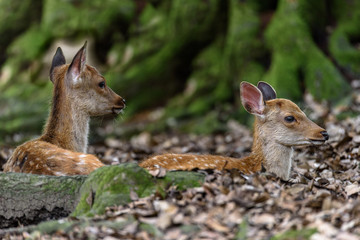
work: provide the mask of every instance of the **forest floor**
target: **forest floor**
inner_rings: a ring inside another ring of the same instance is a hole
[[[180,191],[171,187],[164,198],[158,194],[143,198],[132,196],[132,202],[125,205],[109,207],[104,215],[87,220],[85,225],[83,219],[69,218],[61,221],[80,222],[70,227],[47,234],[39,232],[27,232],[10,234],[5,238],[28,237],[43,239],[85,239],[89,238],[102,239],[233,239],[295,239],[360,239],[360,176],[359,172],[360,146],[360,116],[339,121],[328,116],[325,126],[331,138],[322,147],[309,147],[296,149],[292,173],[300,178],[302,182],[294,184],[282,181],[268,173],[259,173],[247,176],[235,170],[227,171],[200,171],[206,175],[205,182],[201,187]],[[169,133],[155,134],[144,132],[132,137],[130,141],[109,138],[102,144],[90,146],[89,152],[96,154],[108,164],[116,164],[124,162],[141,161],[150,155],[169,152],[176,153],[217,154],[240,158],[250,153],[252,141],[251,130],[230,119],[227,125],[227,132],[205,136]],[[0,156],[5,159],[10,152],[3,150]]]

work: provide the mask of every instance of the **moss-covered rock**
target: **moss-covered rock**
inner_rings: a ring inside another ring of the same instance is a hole
[[[46,219],[55,219],[68,216],[74,209],[79,200],[80,195],[79,191],[87,176],[69,176],[63,177],[40,175],[17,173],[0,173],[0,229],[21,225],[35,224]]]
[[[167,172],[165,176],[160,178],[155,178],[142,168],[135,163],[129,163],[112,166],[107,166],[100,168],[92,173],[88,176],[52,176],[17,173],[0,173],[0,227],[7,227],[16,226],[20,223],[23,225],[34,224],[47,219],[56,219],[67,216],[71,213],[75,216],[91,216],[103,213],[106,207],[129,203],[132,199],[145,197],[154,193],[165,196],[166,190],[170,187],[174,187],[180,190],[201,186],[204,181],[204,175],[196,172],[187,172],[183,171],[175,172]]]
[[[40,235],[53,234],[57,232],[62,232],[67,233],[73,231],[75,227],[80,232],[84,232],[90,227],[106,227],[116,229],[122,229],[136,221],[133,217],[127,217],[123,219],[115,221],[111,220],[96,220],[94,221],[90,218],[68,219],[54,220],[43,222],[37,225],[27,226],[29,227],[23,227],[15,229],[4,230],[0,233],[5,235],[8,231],[11,234],[24,232],[28,232],[30,234],[29,239],[38,239]],[[153,233],[149,227],[148,233]],[[94,239],[97,237],[95,236],[92,238]],[[91,233],[87,233],[90,235],[91,237]],[[76,237],[79,238],[79,236]]]
[[[145,170],[134,163],[129,163],[119,165],[102,167],[90,174],[88,178],[82,186],[80,190],[81,196],[80,201],[72,215],[75,216],[91,216],[104,213],[106,207],[111,206],[125,204],[131,201],[131,192],[135,192],[139,198],[144,197],[156,192],[163,194],[166,188],[172,186],[176,186],[180,189],[184,189],[190,187],[196,187],[201,185],[204,180],[204,175],[194,172],[168,172],[164,178],[154,178]]]

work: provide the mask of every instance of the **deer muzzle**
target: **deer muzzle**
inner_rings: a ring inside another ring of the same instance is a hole
[[[123,111],[122,110],[126,108],[126,104],[124,103],[126,103],[125,99],[121,98],[120,99],[118,102],[112,109],[113,114],[119,114]]]

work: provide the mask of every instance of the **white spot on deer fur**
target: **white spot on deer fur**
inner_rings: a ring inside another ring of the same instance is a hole
[[[82,154],[78,157],[82,158],[86,158],[88,156],[84,154]]]
[[[181,155],[180,157],[177,158],[182,159]]]
[[[193,159],[198,160],[198,158],[196,157]]]
[[[55,175],[60,176],[65,176],[65,174],[61,172],[54,172]]]
[[[35,164],[33,163],[35,162],[31,161],[29,162],[30,166],[33,166]]]
[[[85,165],[87,163],[83,160],[82,159],[79,163],[79,165]]]
[[[209,165],[208,164],[204,164],[205,167],[209,167]]]
[[[81,75],[78,75],[72,74],[73,80],[73,84],[75,85],[81,82],[82,80],[83,79],[79,76]]]
[[[38,165],[37,163],[36,168],[39,168],[39,164]]]

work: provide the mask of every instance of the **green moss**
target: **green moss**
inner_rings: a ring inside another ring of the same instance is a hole
[[[53,234],[58,231],[63,231],[66,233],[73,231],[76,227],[80,233],[86,231],[86,228],[90,226],[95,227],[106,227],[114,229],[122,229],[135,221],[135,219],[131,216],[130,216],[120,221],[114,221],[100,220],[94,221],[89,218],[80,218],[76,220],[67,219],[48,221],[41,223],[37,225],[23,228],[23,231],[27,231],[34,238],[40,234],[38,233],[45,234]]]
[[[323,99],[327,99],[331,101],[335,101],[340,99],[344,97],[350,90],[349,86],[338,70],[334,66],[328,58],[318,49],[314,48],[312,52],[308,57],[306,63],[304,67],[305,75],[304,73],[306,88],[317,100]]]
[[[78,216],[83,214],[90,215],[94,215],[97,213],[103,213],[105,207],[117,204],[124,204],[130,201],[130,191],[135,191],[140,197],[144,191],[148,191],[149,189],[153,189],[155,184],[150,175],[146,173],[146,171],[135,164],[123,164],[125,165],[111,166],[105,166],[90,174],[87,180],[83,185],[81,189],[81,197],[80,202],[72,215]]]
[[[3,54],[8,45],[20,34],[28,28],[31,24],[40,20],[41,7],[42,1],[20,0],[15,0],[13,1],[0,1],[0,22],[2,23],[0,26],[0,49],[2,49],[1,54]],[[4,56],[0,56],[0,64],[2,63]]]
[[[133,191],[141,198],[156,192],[164,192],[166,188],[173,185],[177,186],[181,189],[198,186],[203,182],[204,176],[201,174],[193,172],[171,172],[167,173],[166,177],[162,179],[153,178],[148,172],[134,163],[127,163],[114,166],[105,166],[91,173],[85,182],[82,186],[80,191],[81,195],[79,203],[72,215],[75,216],[92,216],[98,214],[102,214],[108,206],[120,205],[125,204],[131,201],[130,192]]]
[[[152,236],[156,238],[161,238],[163,237],[163,233],[155,226],[151,224],[141,223],[140,225],[140,229],[147,232]]]
[[[71,1],[67,1],[45,0],[44,3],[43,17],[41,26],[44,31],[49,32],[54,36],[59,37],[66,37],[81,33],[83,34],[90,33],[98,35],[105,35],[108,30],[116,23],[127,24],[132,20],[135,12],[135,5],[133,1],[129,0],[124,0],[120,2],[114,1],[86,0],[79,2],[76,4]]]
[[[64,230],[65,230],[72,227],[73,225],[73,223],[68,221],[48,221],[38,225],[34,231],[38,231],[44,234],[50,234],[57,231]]]
[[[0,142],[5,141],[4,137],[15,132],[20,132],[24,135],[34,136],[34,134],[39,135],[41,132],[48,113],[49,101],[51,98],[51,92],[52,84],[49,83],[45,86],[28,83],[24,83],[20,84],[16,84],[1,88],[0,89],[2,93],[0,96]]]
[[[180,228],[182,232],[183,233],[187,235],[195,234],[195,233],[200,231],[202,229],[199,226],[195,225],[184,225],[180,226]]]
[[[46,192],[50,192],[59,194],[68,195],[77,195],[79,192],[80,188],[85,180],[86,180],[86,176],[81,176],[69,177],[67,181],[60,184],[59,183],[56,179],[58,177],[54,177],[53,181],[50,180],[52,179],[45,176],[46,178],[46,185],[43,185],[42,190]],[[40,184],[41,182],[41,178],[35,178],[32,180],[33,184]],[[71,178],[75,178],[79,180],[75,181]]]
[[[270,83],[277,91],[279,96],[297,100],[302,98],[300,90],[301,81],[305,81],[306,89],[318,99],[325,99],[338,100],[349,92],[350,88],[339,72],[335,67],[318,48],[313,41],[309,28],[301,14],[302,12],[302,1],[287,1],[281,0],[275,15],[266,31],[265,35],[267,43],[272,51],[272,61],[270,71],[265,75],[264,80]]]
[[[226,33],[219,35],[214,42],[200,53],[198,57],[194,60],[193,66],[194,70],[187,82],[186,91],[172,98],[167,105],[164,118],[173,117],[180,119],[180,128],[186,131],[194,132],[202,134],[209,133],[223,129],[222,123],[218,120],[218,112],[227,108],[229,104],[223,104],[234,100],[239,103],[238,95],[239,83],[244,80],[255,83],[261,79],[265,70],[257,61],[264,56],[264,48],[258,35],[260,28],[260,21],[254,6],[250,3],[245,3],[234,0],[229,1],[228,26]],[[236,114],[232,109],[231,114]],[[249,116],[246,114],[244,119],[244,120]],[[189,116],[193,118],[188,120]],[[216,111],[212,110],[216,107]],[[242,108],[238,110],[244,111]]]
[[[158,179],[158,183],[161,187],[165,189],[169,187],[171,185],[175,186],[180,190],[184,190],[188,188],[192,188],[201,186],[204,180],[204,175],[200,173],[195,172],[179,171],[169,171],[171,172],[167,172],[166,176],[162,179]]]
[[[281,234],[279,234],[271,238],[271,240],[281,240],[296,239],[303,240],[310,239],[313,234],[317,232],[317,230],[312,228],[306,228],[308,229],[294,230],[290,230]]]
[[[265,75],[263,80],[271,84],[276,90],[278,96],[284,98],[290,98],[293,100],[300,100],[302,96],[301,95],[300,84],[298,80],[298,76],[299,72],[298,73],[299,66],[297,62],[293,58],[291,54],[280,53],[274,52],[272,56],[272,63],[269,71]]]
[[[353,40],[357,41],[360,37],[360,31],[359,27],[360,17],[360,1],[355,1],[347,2],[345,5],[343,1],[336,0],[332,2],[332,6],[331,8],[334,14],[338,20],[335,28],[333,32],[331,33],[329,41],[329,50],[337,62],[346,72],[348,74],[354,78],[360,78],[360,53],[357,47],[352,44]]]
[[[210,119],[207,114],[214,109],[221,112],[230,104],[239,106],[238,90],[240,81],[256,83],[260,80],[266,80],[275,87],[279,96],[297,101],[302,99],[303,90],[309,91],[319,100],[325,99],[335,101],[348,93],[349,87],[343,76],[352,79],[360,78],[360,54],[356,45],[360,36],[358,24],[360,17],[360,1],[325,0],[311,1],[305,0],[291,1],[283,0],[266,2],[258,0],[241,1],[235,0],[197,0],[185,2],[181,0],[167,1],[153,1],[143,5],[131,0],[115,1],[88,0],[78,1],[66,1],[46,0],[35,3],[29,0],[0,2],[0,20],[5,23],[0,26],[0,46],[4,46],[0,61],[5,61],[2,66],[1,85],[8,83],[5,87],[0,86],[2,93],[12,92],[11,85],[21,88],[23,83],[36,84],[47,81],[43,61],[43,57],[49,46],[60,39],[74,41],[85,38],[89,40],[99,61],[106,63],[104,72],[110,86],[117,92],[129,100],[125,118],[146,108],[166,107],[164,122],[169,118],[175,118],[182,123],[193,117]],[[29,130],[38,134],[47,112],[48,99],[41,96],[42,86],[35,84],[36,90],[24,91],[23,103],[18,94],[0,96],[0,137],[10,132]],[[233,109],[230,117],[240,116],[243,123],[250,119],[243,108],[239,107],[239,113]],[[218,123],[209,126],[208,132],[217,131]],[[165,129],[164,124],[159,124],[161,130]],[[26,108],[31,103],[32,109]],[[328,33],[330,37],[327,46]]]
[[[121,84],[113,85],[115,90],[119,92],[126,92],[128,98],[133,97],[132,103],[127,110],[127,114],[136,112],[145,107],[153,107],[173,97],[184,89],[187,73],[191,68],[191,64],[196,55],[210,43],[216,36],[218,26],[223,21],[217,21],[218,17],[222,14],[221,7],[226,2],[217,0],[212,0],[208,2],[204,2],[199,0],[187,2],[185,5],[181,0],[175,0],[177,1],[165,2],[156,8],[150,5],[145,8],[141,18],[139,24],[131,27],[131,34],[142,34],[142,38],[134,38],[129,41],[126,48],[130,54],[126,61],[121,61],[114,69],[117,73],[113,75],[113,79],[115,79]]]
[[[239,240],[247,239],[248,226],[248,222],[247,218],[244,218],[242,222],[238,225],[238,230],[236,234],[236,239]]]
[[[34,26],[27,30],[24,34],[17,38],[17,40],[12,43],[9,49],[9,54],[14,56],[21,57],[22,61],[31,61],[36,59],[44,53],[49,42],[51,38],[49,34],[41,29],[36,24]]]
[[[190,120],[186,121],[180,128],[182,131],[191,133],[200,134],[209,134],[215,131],[225,131],[224,123],[222,123],[219,119],[218,112],[214,111],[211,111],[206,114],[202,116],[198,117],[195,117]]]

